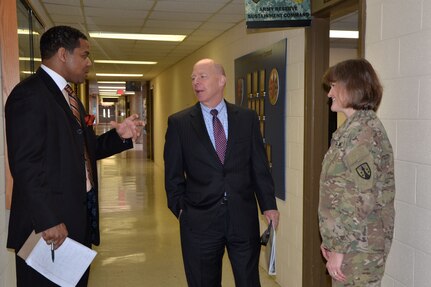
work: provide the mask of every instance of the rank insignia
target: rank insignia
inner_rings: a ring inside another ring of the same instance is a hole
[[[361,163],[356,169],[357,172],[360,177],[367,180],[371,178],[371,169],[368,164],[369,163]]]
[[[257,3],[261,1],[259,0],[253,0],[253,2],[257,4]]]

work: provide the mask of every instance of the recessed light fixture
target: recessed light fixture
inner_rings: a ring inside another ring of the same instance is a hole
[[[114,89],[118,90],[119,89],[123,89],[123,91],[126,87],[124,85],[122,86],[98,86],[99,90],[104,89]]]
[[[337,30],[330,30],[330,38],[343,38],[354,39],[358,39],[359,37],[359,32],[357,31],[338,30]]]
[[[96,77],[97,76],[105,77],[103,76],[110,77],[141,77],[144,75],[142,74],[125,74],[109,73],[96,73]]]
[[[32,60],[37,61],[41,61],[41,58],[33,58],[33,59],[29,57],[19,57],[19,60],[22,61],[30,61]]]
[[[109,92],[99,91],[99,95],[104,96],[117,96],[119,95],[115,92]]]
[[[93,32],[89,32],[90,37],[95,38],[119,39],[134,40],[160,41],[170,41],[179,42],[183,41],[186,36],[187,35],[174,35],[152,34],[140,34],[122,33],[100,32],[95,31]]]
[[[126,84],[126,81],[97,81],[98,84]]]
[[[99,92],[112,93],[118,93],[116,92],[120,89],[100,89],[99,87]]]
[[[30,34],[30,30],[26,29],[17,29],[18,34],[25,35],[26,35]],[[39,35],[39,33],[35,31],[32,31],[32,34],[35,35]]]
[[[132,61],[114,60],[94,60],[94,63],[98,63],[115,64],[129,64],[146,65],[152,65],[157,64],[157,62],[151,61]]]

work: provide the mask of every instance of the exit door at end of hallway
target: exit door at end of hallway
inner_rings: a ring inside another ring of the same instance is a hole
[[[107,106],[99,105],[99,117],[98,122],[101,123],[109,123],[112,121],[116,121],[116,109],[115,105]]]

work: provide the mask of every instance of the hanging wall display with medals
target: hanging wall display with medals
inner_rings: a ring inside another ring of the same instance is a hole
[[[260,128],[272,174],[274,179],[276,196],[281,199],[285,200],[285,145],[286,139],[285,135],[286,93],[286,67],[287,39],[284,39],[267,48],[259,50],[239,58],[235,59],[235,104],[246,107],[255,111],[259,117]]]

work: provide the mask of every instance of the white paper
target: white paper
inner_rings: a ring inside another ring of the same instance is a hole
[[[80,279],[95,257],[97,252],[69,238],[67,238],[59,248],[55,252],[55,258],[53,263],[51,256],[51,247],[41,238],[35,246],[25,261],[30,266],[53,282],[63,287],[72,287],[76,286]]]
[[[276,264],[276,234],[275,230],[271,225],[270,231],[270,235],[267,246],[266,247],[266,253],[268,268],[268,274],[271,275],[276,275],[275,262]]]

